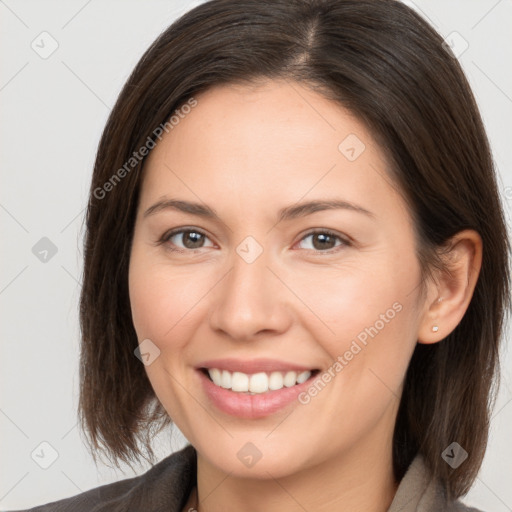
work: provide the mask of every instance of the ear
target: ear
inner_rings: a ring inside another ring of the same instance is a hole
[[[437,274],[436,283],[429,283],[427,298],[418,329],[418,334],[417,338],[419,343],[430,344],[438,342],[450,334],[461,321],[469,305],[480,273],[482,258],[482,241],[480,235],[475,230],[463,230],[452,237],[446,244],[446,250],[441,257],[446,261],[448,269]],[[438,327],[437,331],[432,330],[434,326]]]

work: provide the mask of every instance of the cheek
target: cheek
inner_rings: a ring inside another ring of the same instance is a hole
[[[192,323],[200,297],[204,294],[199,280],[173,271],[171,279],[168,266],[152,262],[146,254],[135,249],[131,256],[129,276],[129,292],[133,322],[139,342],[148,338],[158,348],[159,353],[152,363],[144,367],[156,396],[172,419],[186,432],[189,421],[185,420],[189,396],[183,391],[183,387],[189,389],[192,385],[186,381],[187,375],[184,370],[188,359],[183,354],[195,328]]]
[[[329,269],[323,268],[305,273],[296,273],[288,278],[294,283],[294,292],[312,313],[309,327],[324,338],[341,341],[353,338],[377,322],[379,331],[391,321],[396,324],[397,311],[404,300],[407,288],[412,279],[412,275],[397,272],[392,266],[379,261],[372,261],[365,265],[347,264]],[[311,316],[304,314],[303,319]],[[387,272],[381,272],[384,267]]]
[[[383,387],[378,376],[395,391],[398,392],[416,342],[417,311],[415,307],[417,292],[411,293],[419,277],[419,268],[412,257],[406,260],[388,256],[385,261],[373,259],[368,265],[347,265],[342,268],[334,268],[329,272],[319,272],[315,275],[294,276],[295,290],[299,296],[305,297],[305,302],[314,315],[307,315],[307,329],[314,334],[317,341],[333,361],[341,362],[331,372],[340,378],[332,379],[343,387],[348,386],[354,389],[366,389],[369,397],[376,387]]]
[[[149,338],[158,346],[161,351],[179,349],[181,343],[185,344],[201,305],[201,299],[208,290],[208,283],[195,273],[188,271],[184,272],[160,263],[152,263],[149,259],[134,252],[130,263],[129,284],[130,301],[133,321],[139,340]]]

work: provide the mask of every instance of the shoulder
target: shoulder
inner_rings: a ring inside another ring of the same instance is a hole
[[[195,449],[189,444],[183,449],[168,456],[141,475],[94,488],[74,496],[35,507],[30,509],[10,512],[129,512],[141,511],[154,512],[180,510],[186,501],[191,490],[195,484],[196,472],[196,456]]]
[[[458,500],[452,504],[446,510],[449,512],[484,512],[479,509],[474,508],[472,507],[468,507]]]
[[[441,486],[434,480],[433,480],[422,456],[418,454],[412,462],[400,483],[394,498],[387,512],[483,512],[481,510],[469,507],[463,504],[460,500],[448,502]]]

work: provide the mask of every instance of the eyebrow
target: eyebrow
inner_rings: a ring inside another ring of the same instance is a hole
[[[279,222],[306,216],[319,211],[339,209],[343,209],[358,212],[375,219],[374,213],[360,206],[350,202],[342,200],[316,200],[305,202],[283,208],[279,211],[278,218]],[[187,213],[201,217],[222,221],[215,209],[203,204],[183,200],[171,199],[167,199],[156,202],[144,212],[144,218],[157,213],[161,211],[170,209]]]

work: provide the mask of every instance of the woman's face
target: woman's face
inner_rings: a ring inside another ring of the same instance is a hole
[[[416,340],[425,305],[419,299],[420,268],[416,257],[412,222],[404,202],[388,176],[384,157],[364,125],[336,104],[294,82],[271,81],[259,88],[220,86],[196,96],[197,105],[155,146],[146,163],[130,261],[129,286],[134,325],[146,360],[145,369],[160,402],[203,459],[217,468],[235,475],[262,478],[287,476],[320,463],[391,457],[391,440],[404,377]]]

